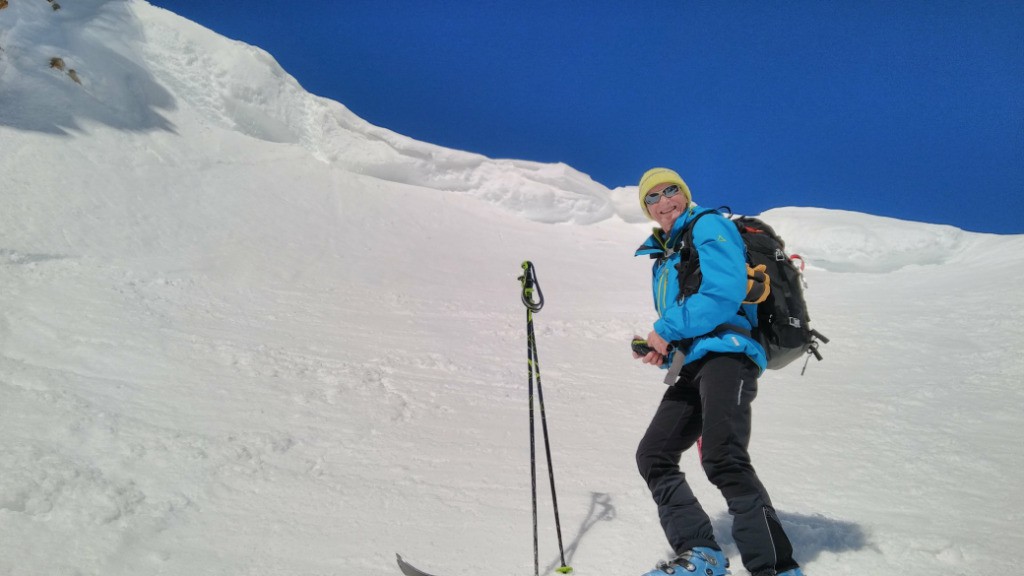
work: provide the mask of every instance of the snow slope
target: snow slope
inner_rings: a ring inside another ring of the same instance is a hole
[[[137,0],[69,0],[56,12],[44,0],[11,0],[0,19],[0,575],[395,575],[394,552],[441,576],[532,572],[524,314],[517,279],[523,259],[533,260],[548,304],[535,318],[567,558],[579,574],[640,574],[668,552],[653,506],[633,464],[633,451],[663,390],[659,373],[630,359],[626,340],[650,329],[649,262],[631,256],[647,233],[630,188],[609,191],[568,166],[493,159],[418,142],[362,121],[340,104],[307,94],[270,56]],[[766,374],[756,406],[753,455],[810,576],[928,574],[1012,573],[1016,552],[1024,548],[1024,502],[1022,434],[1024,306],[1015,296],[1024,278],[1024,237],[972,234],[952,228],[814,208],[778,208],[764,215],[804,258],[815,325],[830,338],[823,363]],[[684,463],[740,575],[725,508],[691,456]],[[542,489],[542,569],[549,573],[558,562],[549,499]],[[695,199],[714,206],[729,201],[697,190]],[[54,56],[64,59],[66,71],[48,67]]]

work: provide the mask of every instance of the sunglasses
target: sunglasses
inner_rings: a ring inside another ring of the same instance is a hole
[[[678,194],[681,190],[678,185],[672,185],[658,192],[650,192],[646,194],[644,200],[647,205],[653,205],[657,203],[661,200],[662,196],[667,197],[672,197]]]

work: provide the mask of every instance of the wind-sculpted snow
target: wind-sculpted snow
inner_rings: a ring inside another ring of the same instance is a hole
[[[887,273],[912,265],[941,265],[960,255],[965,248],[965,238],[972,235],[951,226],[917,223],[858,213],[810,208],[781,208],[768,211],[761,215],[786,241],[788,251],[803,256],[809,265],[835,272],[860,272]]]
[[[0,16],[0,101],[0,126],[67,135],[97,123],[128,131],[177,130],[171,111],[186,107],[210,127],[233,131],[271,143],[301,145],[318,159],[357,173],[375,176],[389,181],[466,194],[538,222],[590,223],[606,219],[613,213],[605,187],[566,165],[490,159],[479,155],[419,142],[365,122],[339,103],[308,94],[269,54],[258,48],[230,40],[168,12],[134,1],[69,2],[56,13],[45,2],[25,0],[11,4]],[[56,56],[76,71],[80,84],[46,64]]]
[[[337,143],[352,139],[352,135],[338,132],[334,138],[324,138],[324,149],[318,150],[317,155],[354,172],[374,176],[384,180],[449,192],[466,194],[537,222],[589,224],[606,219],[614,213],[607,196],[607,189],[583,174],[563,164],[547,164],[515,160],[493,160],[480,155],[429,145],[370,126],[363,135],[365,140],[350,144],[363,150],[363,154],[351,154],[337,151]]]
[[[609,218],[613,212],[606,188],[565,164],[546,164],[514,160],[492,160],[480,155],[420,142],[366,122],[339,103],[308,94],[269,54],[255,47],[228,40],[169,13],[152,14],[147,23],[153,33],[147,47],[158,78],[171,87],[177,98],[213,123],[270,142],[300,144],[319,159],[346,170],[404,184],[470,195],[537,222],[591,223]]]

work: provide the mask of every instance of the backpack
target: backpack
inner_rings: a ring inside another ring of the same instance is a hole
[[[804,282],[801,270],[794,262],[800,256],[786,256],[784,242],[767,223],[755,217],[732,217],[746,248],[748,279],[748,294],[743,303],[757,304],[757,327],[752,330],[729,324],[720,325],[713,332],[734,331],[750,336],[759,342],[766,351],[769,369],[783,368],[805,354],[812,355],[819,361],[823,359],[818,349],[819,343],[828,343],[829,339],[809,326],[810,321],[803,293]],[[680,235],[680,245],[676,249],[680,254],[679,272],[680,294],[684,298],[698,291],[701,279],[698,252],[693,246],[692,228],[700,218],[709,213],[719,213],[718,210],[706,210],[689,222]]]

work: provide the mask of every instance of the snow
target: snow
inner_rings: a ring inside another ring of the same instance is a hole
[[[608,190],[570,167],[487,157],[418,142],[367,123],[338,103],[310,95],[267,54],[137,0],[78,0],[55,11],[43,0],[13,0],[0,13],[0,538],[0,575],[392,575],[396,551],[427,572],[455,576],[491,571],[525,575],[533,572],[527,421],[525,318],[517,279],[523,259],[534,261],[547,304],[535,321],[567,561],[581,574],[640,574],[669,552],[646,487],[636,471],[632,453],[663,391],[659,372],[631,360],[628,339],[650,328],[649,261],[631,256],[649,230],[636,205],[635,187]],[[1023,464],[1024,305],[1020,302],[1024,239],[818,208],[782,207],[762,214],[805,259],[814,326],[831,338],[822,362],[765,374],[756,404],[753,456],[809,576],[884,574],[1008,574],[1024,544]],[[738,574],[742,574],[724,503],[688,454],[683,463]],[[541,481],[541,568],[549,574],[558,563],[550,497]],[[78,71],[81,85],[47,63],[54,56]],[[697,191],[695,199],[712,206],[729,200]]]

